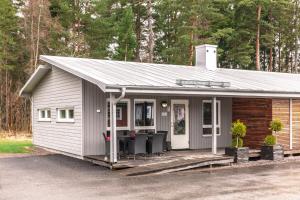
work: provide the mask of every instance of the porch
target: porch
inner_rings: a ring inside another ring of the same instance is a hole
[[[128,136],[130,132],[151,134],[155,135],[159,132],[164,131],[168,133],[166,139],[169,147],[173,150],[205,150],[207,154],[213,154],[217,155],[217,149],[227,147],[231,145],[231,141],[230,128],[232,120],[232,98],[221,97],[219,98],[215,97],[195,96],[186,97],[176,96],[165,96],[131,95],[125,96],[118,100],[118,96],[111,95],[107,102],[115,102],[106,106],[107,110],[107,125],[110,126],[106,128],[110,133],[111,146],[110,149],[111,154],[109,159],[114,163],[119,162],[117,154],[118,153],[119,139],[120,135]]]
[[[136,157],[136,159],[121,157],[117,163],[112,163],[105,159],[105,156],[95,155],[85,156],[84,159],[92,162],[95,164],[110,168],[114,170],[122,170],[122,174],[129,176],[142,175],[156,173],[162,173],[179,171],[202,167],[208,167],[224,165],[231,165],[234,161],[233,157],[227,156],[224,155],[224,149],[219,149],[217,154],[212,154],[210,148],[205,150],[189,150],[171,151],[165,152],[160,155],[142,156],[140,155]]]

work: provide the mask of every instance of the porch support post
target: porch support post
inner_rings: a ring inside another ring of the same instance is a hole
[[[290,98],[289,101],[289,127],[290,125],[289,129],[290,145],[289,145],[291,150],[292,148],[293,150],[293,109],[292,98]]]
[[[212,152],[213,154],[217,154],[217,126],[216,128],[217,115],[216,110],[217,112],[217,104],[216,97],[213,97],[212,100]]]
[[[110,135],[110,162],[112,163],[116,163],[117,161],[117,141],[116,124],[116,99],[114,94],[110,93],[110,128],[111,126]]]

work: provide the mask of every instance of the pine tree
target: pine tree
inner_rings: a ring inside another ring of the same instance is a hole
[[[133,23],[134,20],[133,15],[132,8],[130,7],[126,7],[123,11],[118,24],[117,31],[118,33],[116,41],[117,46],[116,49],[116,53],[113,58],[126,61],[135,59],[134,58],[134,54],[136,46],[136,40],[134,32]]]

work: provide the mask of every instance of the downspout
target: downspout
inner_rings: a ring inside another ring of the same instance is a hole
[[[110,118],[111,128],[111,135],[110,152],[110,162],[113,163],[117,163],[117,143],[116,118],[116,104],[122,99],[123,99],[126,93],[126,89],[127,88],[123,87],[121,89],[121,95],[117,98],[115,98],[113,94],[110,94],[110,108],[111,114]]]
[[[122,87],[121,90],[121,95],[116,99],[114,103],[118,103],[119,101],[125,97],[126,91],[126,87]]]

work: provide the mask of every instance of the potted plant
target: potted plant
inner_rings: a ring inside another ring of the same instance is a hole
[[[270,126],[270,130],[272,131],[272,135],[267,135],[264,140],[264,144],[261,148],[261,159],[272,160],[279,160],[283,159],[284,155],[283,149],[282,145],[277,144],[277,134],[282,130],[283,126],[282,122],[278,119],[274,119],[276,120],[271,121]]]
[[[245,137],[247,129],[246,125],[242,122],[239,121],[241,120],[238,120],[234,122],[233,121],[231,129],[232,137],[232,146],[230,147],[226,147],[225,150],[225,154],[230,156],[234,156],[234,161],[237,163],[244,162],[248,162],[249,160],[249,148],[247,147],[243,147],[243,138]]]

